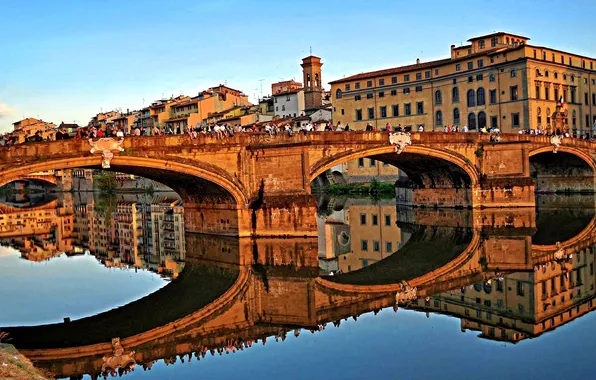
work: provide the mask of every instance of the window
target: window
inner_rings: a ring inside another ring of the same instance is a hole
[[[380,98],[384,97],[384,91],[380,91],[378,94],[379,99]]]
[[[355,89],[360,89],[360,82],[356,82],[355,85]]]
[[[441,105],[442,103],[442,94],[440,90],[436,90],[435,93],[435,104],[437,105]]]
[[[422,73],[416,73],[416,80],[421,80],[422,78]]]
[[[425,79],[429,79],[431,76],[431,71],[426,71],[425,74]]]
[[[364,251],[368,251],[368,240],[361,240],[361,250]]]
[[[363,168],[364,166],[364,158],[359,158],[358,161],[358,166],[359,168]]]
[[[490,104],[496,104],[497,102],[497,94],[496,89],[493,89],[489,90],[489,100]]]
[[[486,128],[486,116],[485,112],[482,111],[478,113],[477,120],[477,126],[479,130]]]
[[[477,126],[476,125],[476,117],[474,113],[470,113],[468,116],[468,126],[469,130],[476,130]]]
[[[372,93],[367,93],[366,95],[367,99],[371,99],[374,98],[374,94]]]
[[[368,81],[367,82],[367,88],[369,88],[373,86],[373,82],[374,81],[370,80]]]
[[[496,77],[495,74],[491,73],[490,75],[489,73],[489,82],[495,82]]]
[[[536,95],[536,99],[538,99],[539,101],[540,97],[540,87],[538,84],[535,88]]]
[[[483,79],[483,74],[477,74],[476,76],[476,80],[478,81],[482,81]]]
[[[366,225],[367,223],[367,215],[365,213],[361,213],[360,216],[360,225]]]
[[[439,69],[435,69],[435,73],[434,71],[435,76],[438,76],[439,74]]]
[[[392,105],[392,116],[394,117],[398,117],[399,115],[399,106],[397,105]]]
[[[468,76],[468,83],[472,83],[473,81],[473,76]]]
[[[361,95],[355,95],[354,99],[356,100],[354,101],[360,101],[361,99]]]
[[[592,93],[592,105],[596,106],[596,93]]]
[[[382,118],[386,118],[387,116],[387,107],[385,106],[381,106],[380,109],[380,117]]]
[[[485,47],[485,41],[483,40],[479,40],[478,43],[478,45],[480,49],[484,49]]]
[[[410,88],[404,88],[403,90],[403,94],[408,95],[406,94],[410,94]]]
[[[547,70],[545,70],[545,77],[549,77],[549,71]]]
[[[467,67],[468,65],[468,70],[472,70],[473,68],[473,62],[468,62]]]
[[[422,92],[422,86],[416,86],[415,89],[416,92]]]
[[[554,99],[555,101],[559,101],[560,100],[559,95],[559,90],[556,86],[554,89]]]
[[[454,87],[452,90],[452,103],[458,103],[459,101],[459,91],[458,87]]]
[[[586,127],[589,127],[590,125],[590,115],[588,115],[590,114],[586,115]]]
[[[516,70],[514,69],[513,68],[510,72],[510,76],[512,77],[516,77]]]
[[[512,119],[512,127],[516,128],[520,126],[520,120],[519,113],[514,113],[511,115]]]
[[[374,119],[375,117],[375,115],[374,108],[370,107],[368,109],[368,119]]]
[[[344,115],[345,114],[344,109],[341,109],[341,115]]]
[[[460,113],[458,108],[454,108],[453,113],[453,123],[456,124],[460,124]]]
[[[475,105],[475,92],[473,89],[469,89],[467,93],[467,106],[470,107],[474,107]]]
[[[482,68],[483,66],[483,60],[481,59],[480,58],[477,62],[477,64],[478,68]]]
[[[404,81],[410,81],[410,76],[411,75],[408,74],[404,75]]]
[[[279,111],[279,107],[277,105],[276,107],[276,111]]]
[[[436,110],[435,122],[437,126],[442,126],[443,124],[442,115],[442,111],[438,110],[437,112]]]
[[[362,111],[362,109],[356,109],[356,114],[355,116],[357,121],[359,121],[363,120]]]
[[[477,104],[478,106],[485,105],[485,91],[483,88],[479,88],[477,91]]]
[[[285,105],[282,105],[282,111],[285,111]]]
[[[491,40],[491,47],[496,47],[496,46],[498,42],[498,38],[496,37],[492,37]]]
[[[383,86],[385,83],[384,84],[384,79],[379,79],[379,86]]]
[[[378,214],[372,214],[372,225],[374,226],[378,226]],[[371,163],[375,162],[373,161],[375,160],[371,160]],[[371,164],[371,166],[376,166],[373,164]]]
[[[525,290],[524,283],[520,281],[517,281],[516,292],[517,295],[520,296],[525,296]]]
[[[345,87],[345,91],[349,91],[350,89],[350,84],[346,84]]]
[[[380,250],[380,245],[379,241],[374,240],[373,243],[373,251],[375,252],[379,252]]]
[[[396,96],[397,94],[397,90],[391,90],[391,96]]]
[[[410,114],[411,116],[411,105],[410,103],[406,103],[405,105],[404,103],[404,109],[405,115],[409,116]]]
[[[417,102],[417,114],[423,114],[424,112],[424,103],[422,102]]]
[[[460,64],[456,64],[456,71],[461,71],[461,65]]]
[[[398,83],[397,76],[395,76],[391,78],[392,82],[392,84],[394,84]]]
[[[574,82],[575,81],[575,77],[576,76],[572,75],[571,75],[570,79],[571,77],[571,82]]]
[[[510,100],[514,101],[517,100],[518,100],[518,87],[517,85],[515,86],[510,86]]]
[[[584,103],[585,105],[589,105],[589,95],[586,91],[584,94]]]
[[[390,214],[386,214],[384,215],[385,221],[385,226],[391,226],[391,216]]]
[[[336,92],[336,99],[341,99],[342,97],[342,91],[339,89],[337,89]]]
[[[570,97],[571,95],[570,103],[576,103],[576,89],[575,87],[571,87]]]
[[[391,253],[393,252],[392,243],[393,242],[386,242],[386,251],[387,253]]]

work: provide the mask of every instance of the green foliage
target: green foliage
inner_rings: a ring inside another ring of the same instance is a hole
[[[382,198],[395,196],[395,185],[392,183],[383,183],[379,182],[374,178],[369,185],[330,185],[326,190],[332,195],[344,195],[348,194],[352,195],[373,196]]]
[[[485,257],[481,257],[479,260],[479,265],[484,269],[486,269],[488,264],[487,259]]]
[[[110,194],[115,192],[117,188],[117,183],[115,174],[111,172],[101,171],[95,178],[98,188],[104,193],[110,193]]]
[[[484,151],[483,147],[479,147],[474,153],[477,157],[482,157],[484,153]]]

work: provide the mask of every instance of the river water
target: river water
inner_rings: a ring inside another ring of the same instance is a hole
[[[538,196],[536,209],[489,210],[485,211],[402,209],[392,199],[335,198],[323,194],[318,201],[319,239],[260,239],[256,241],[184,233],[183,205],[174,193],[130,194],[102,197],[87,192],[37,197],[0,200],[0,330],[10,333],[11,342],[39,367],[55,374],[57,378],[98,378],[120,376],[131,379],[256,378],[285,378],[366,379],[375,377],[409,379],[476,379],[591,378],[590,360],[596,352],[596,332],[594,256],[595,220],[594,196]]]

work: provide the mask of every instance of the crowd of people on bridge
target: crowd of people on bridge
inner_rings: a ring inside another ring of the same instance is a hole
[[[42,132],[38,131],[31,135],[25,133],[22,139],[14,133],[8,133],[0,136],[0,146],[9,147],[19,143],[38,142],[50,140],[83,139],[109,137],[124,138],[122,137],[180,135],[188,135],[191,139],[195,139],[202,135],[208,135],[217,139],[227,138],[239,133],[267,133],[270,137],[282,135],[292,136],[296,133],[306,135],[314,131],[322,132],[326,131],[343,132],[353,132],[349,124],[344,125],[340,122],[315,123],[308,121],[300,123],[271,121],[257,123],[247,126],[241,126],[237,124],[224,123],[198,124],[194,127],[184,126],[163,126],[155,125],[151,127],[135,127],[129,130],[110,125],[99,127],[90,126],[77,128],[76,132],[70,133],[59,128],[44,137]],[[566,130],[552,130],[539,127],[535,129],[520,129],[517,133],[522,134],[542,136],[558,135],[567,138],[578,138],[592,141],[596,141],[596,136],[585,133],[578,136],[571,134]],[[500,141],[500,130],[496,128],[489,129],[485,127],[471,130],[467,126],[447,125],[442,128],[443,133],[470,133],[491,134],[491,141]],[[426,132],[424,125],[412,126],[392,125],[388,122],[381,129],[367,122],[364,132]]]

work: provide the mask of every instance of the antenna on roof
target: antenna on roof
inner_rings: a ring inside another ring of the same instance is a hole
[[[310,48],[310,55],[312,55],[312,46],[308,47]]]

